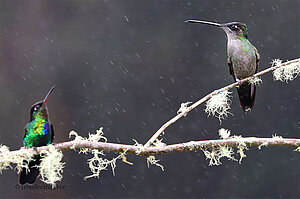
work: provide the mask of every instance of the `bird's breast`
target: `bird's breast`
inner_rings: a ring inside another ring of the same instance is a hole
[[[255,49],[252,45],[247,39],[243,40],[236,39],[229,42],[228,43],[228,55],[230,58],[233,66],[233,70],[234,74],[238,79],[242,79],[251,76],[255,74],[256,68],[256,60]]]
[[[31,121],[26,127],[26,135],[24,139],[24,146],[30,148],[33,146],[37,147],[39,146],[43,146],[51,143],[51,133],[50,123],[47,121],[41,122]]]

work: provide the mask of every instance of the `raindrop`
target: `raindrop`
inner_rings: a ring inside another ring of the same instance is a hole
[[[127,22],[129,22],[129,20],[127,16],[124,16]]]
[[[130,176],[133,178],[131,179],[137,180],[137,177],[134,175]]]

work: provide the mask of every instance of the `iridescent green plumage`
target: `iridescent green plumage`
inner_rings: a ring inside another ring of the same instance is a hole
[[[35,147],[44,146],[52,143],[54,138],[54,133],[52,124],[48,120],[48,111],[46,105],[47,100],[51,92],[53,91],[54,87],[48,92],[48,93],[43,101],[38,102],[33,105],[30,110],[30,122],[26,124],[25,128],[25,132],[24,136],[23,143],[26,148],[30,148]],[[40,155],[35,155],[33,159],[29,163],[29,172],[27,172],[25,168],[21,171],[19,179],[19,183],[22,185],[27,183],[32,184],[34,183],[36,179],[39,174],[39,170],[37,166],[41,163],[41,159]]]
[[[24,146],[30,148],[34,146],[36,147],[50,144],[52,141],[53,132],[51,130],[51,124],[44,118],[41,110],[40,109],[37,113],[33,113],[35,114],[35,119],[33,120],[25,126],[25,135],[23,143],[24,143]]]

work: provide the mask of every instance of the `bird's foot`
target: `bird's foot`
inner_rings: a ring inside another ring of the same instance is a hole
[[[32,146],[32,148],[36,154],[38,152],[37,149],[37,147],[36,146]]]
[[[240,81],[237,77],[236,79],[236,83],[237,81],[239,86],[242,85],[241,80]]]

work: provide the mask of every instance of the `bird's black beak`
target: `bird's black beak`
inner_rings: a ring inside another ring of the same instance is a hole
[[[197,20],[187,20],[184,22],[189,23],[200,23],[204,24],[211,25],[219,27],[222,27],[222,25],[218,23],[205,21]]]
[[[43,101],[43,105],[44,104],[47,102],[49,96],[54,89],[55,87],[54,85],[49,91]]]

